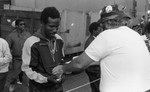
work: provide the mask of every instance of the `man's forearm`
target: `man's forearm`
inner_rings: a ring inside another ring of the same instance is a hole
[[[66,72],[70,72],[75,71],[84,70],[80,63],[79,61],[78,63],[78,59],[73,59],[70,63],[63,65],[63,71]]]

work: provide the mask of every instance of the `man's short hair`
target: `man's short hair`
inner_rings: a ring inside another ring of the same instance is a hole
[[[94,22],[90,24],[89,29],[89,31],[92,35],[93,33],[93,31],[98,29],[99,25],[99,23],[98,22]]]
[[[58,10],[54,7],[48,7],[44,8],[44,9],[41,14],[40,19],[41,23],[47,24],[46,23],[48,22],[48,17],[49,17],[53,18],[51,19],[60,18],[60,14]]]

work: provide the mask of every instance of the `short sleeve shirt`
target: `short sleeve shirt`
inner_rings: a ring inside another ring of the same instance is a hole
[[[106,30],[97,36],[93,42],[89,45],[85,51],[85,52],[90,58],[96,62],[101,62],[101,79],[100,88],[101,92],[143,92],[149,89],[150,89],[150,55],[146,46],[143,40],[138,33],[127,27],[123,26],[118,28]]]

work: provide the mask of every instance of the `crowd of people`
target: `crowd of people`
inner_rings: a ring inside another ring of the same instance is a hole
[[[128,26],[130,22],[129,21],[131,18],[123,12],[123,10],[118,8],[118,5],[113,5],[104,6],[100,12],[100,19],[94,22],[89,25],[89,31],[90,35],[85,44],[85,49],[78,57],[74,58],[68,63],[64,63],[64,42],[62,38],[57,34],[59,26],[60,26],[61,18],[60,12],[54,7],[47,7],[42,10],[40,18],[41,27],[32,35],[26,30],[25,25],[25,21],[21,19],[17,19],[14,23],[14,27],[12,32],[8,36],[6,39],[0,38],[0,92],[13,92],[16,84],[19,83],[26,86],[29,92],[63,92],[63,87],[62,85],[65,80],[65,75],[67,72],[84,71],[88,74],[89,80],[92,92],[150,92],[150,56],[149,52],[150,48],[150,22],[146,23],[142,28],[138,26],[134,26],[131,28]],[[142,35],[146,35],[146,40],[142,40]]]

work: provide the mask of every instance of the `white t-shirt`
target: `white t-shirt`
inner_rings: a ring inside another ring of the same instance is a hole
[[[95,39],[84,52],[92,59],[96,62],[101,62],[101,75],[100,88],[101,92],[143,92],[149,89],[150,89],[150,55],[146,46],[143,40],[139,34],[128,27],[122,26],[123,27],[118,27],[120,28],[106,30],[97,36]]]

